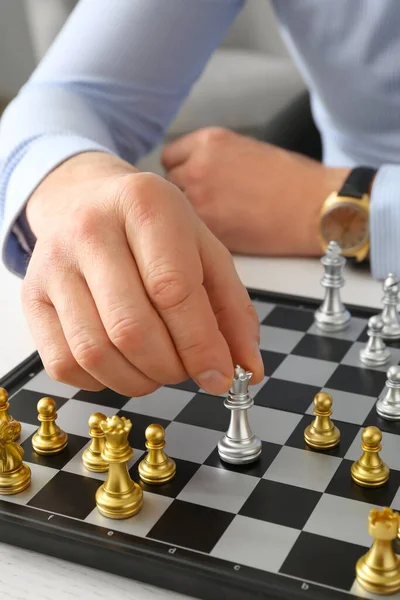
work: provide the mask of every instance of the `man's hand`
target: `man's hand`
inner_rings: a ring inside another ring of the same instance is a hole
[[[250,254],[304,256],[319,255],[321,251],[317,236],[320,210],[323,202],[330,193],[339,189],[348,173],[347,169],[331,169],[314,160],[237,134],[231,131],[219,128],[207,128],[189,134],[169,144],[164,150],[162,158],[168,180],[175,184],[183,191],[201,218],[210,229],[231,251]]]
[[[100,153],[87,153],[73,157],[57,168],[38,187],[27,204],[27,217],[37,240],[22,288],[23,307],[37,347],[50,377],[80,388],[98,390],[107,386],[122,394],[136,396],[150,393],[163,384],[174,384],[191,377],[205,390],[217,394],[225,392],[231,384],[234,364],[239,364],[254,372],[253,383],[262,381],[263,368],[258,349],[259,331],[258,319],[245,289],[238,278],[229,252],[210,232],[196,215],[186,198],[176,187],[164,179],[149,173],[140,173],[122,160]]]

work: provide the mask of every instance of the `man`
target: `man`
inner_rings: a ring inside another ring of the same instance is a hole
[[[400,274],[400,259],[397,249],[400,220],[399,185],[400,113],[398,105],[400,37],[398,31],[400,4],[395,0],[275,0],[274,5],[284,36],[309,85],[315,119],[322,135],[324,164],[217,128],[195,132],[167,146],[163,158],[167,178],[139,172],[134,165],[160,138],[210,56],[243,5],[243,0],[81,0],[53,47],[4,116],[0,134],[2,168],[0,198],[4,208],[4,260],[10,269],[24,277],[22,303],[39,351],[50,376],[75,386],[95,390],[108,386],[123,394],[140,395],[190,376],[212,394],[227,390],[237,362],[254,371],[253,383],[262,379],[262,364],[258,350],[258,323],[246,293],[236,275],[227,248],[241,252],[286,255],[318,255],[330,237],[339,240],[346,254],[360,260],[370,257],[374,277],[384,277],[390,270]]]

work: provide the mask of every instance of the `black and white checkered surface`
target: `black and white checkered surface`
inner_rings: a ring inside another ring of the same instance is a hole
[[[223,404],[223,399],[206,394],[191,382],[178,386],[164,388],[144,398],[129,398],[109,391],[90,393],[50,380],[42,370],[11,397],[11,414],[22,423],[21,443],[32,472],[32,486],[20,495],[1,498],[0,507],[12,503],[36,509],[42,520],[63,516],[73,523],[92,524],[110,537],[117,532],[162,543],[165,551],[177,555],[186,548],[194,556],[209,555],[216,569],[247,569],[249,576],[256,571],[289,580],[304,590],[321,587],[321,597],[341,598],[344,592],[360,598],[371,597],[355,583],[355,562],[372,544],[367,529],[367,516],[372,507],[387,506],[400,511],[400,424],[383,421],[376,415],[375,402],[385,384],[387,366],[376,369],[365,368],[359,362],[357,353],[366,340],[367,318],[353,317],[350,328],[338,334],[320,335],[313,324],[313,309],[256,300],[261,326],[261,345],[266,375],[262,384],[252,387],[255,405],[248,413],[253,430],[264,442],[260,461],[248,466],[227,466],[220,461],[216,444],[227,428],[230,414]],[[87,421],[90,415],[96,411],[127,416],[133,423],[130,439],[134,454],[129,473],[139,482],[137,466],[145,451],[144,430],[152,422],[162,423],[166,430],[166,451],[177,462],[177,476],[172,482],[161,487],[142,485],[144,492],[143,510],[129,520],[110,520],[100,515],[95,506],[95,492],[106,474],[89,473],[82,465],[81,454],[89,442]],[[383,431],[382,457],[391,469],[390,481],[381,489],[363,489],[352,483],[349,466],[359,457],[362,429],[373,423]],[[322,389],[333,395],[333,420],[341,431],[340,446],[327,452],[315,452],[304,446],[303,431],[312,419],[313,396]],[[52,396],[57,403],[58,423],[69,435],[68,448],[58,456],[41,457],[32,450],[31,437],[38,426],[36,404],[42,396]],[[400,362],[400,347],[392,346],[392,365]]]

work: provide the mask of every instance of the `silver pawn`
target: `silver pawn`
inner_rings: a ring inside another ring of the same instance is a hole
[[[230,424],[227,432],[218,443],[218,452],[221,459],[227,463],[238,464],[243,464],[253,462],[260,456],[262,448],[261,442],[252,432],[248,420],[247,410],[253,406],[254,402],[248,392],[248,388],[252,373],[245,370],[239,366],[236,366],[234,380],[228,395],[224,402],[225,407],[231,410]]]
[[[400,320],[397,308],[399,301],[399,281],[393,274],[389,274],[383,284],[383,289],[384,295],[382,300],[384,307],[382,311],[381,316],[383,323],[383,330],[382,334],[384,339],[396,339],[400,338]]]
[[[321,263],[324,268],[324,275],[321,281],[321,285],[325,287],[325,294],[324,301],[314,314],[315,325],[321,330],[327,332],[336,332],[347,328],[350,322],[351,316],[349,312],[344,306],[340,297],[340,288],[344,286],[343,270],[346,260],[341,254],[341,248],[335,241],[331,241],[328,246],[325,254],[321,259]]]
[[[376,408],[378,415],[384,419],[389,420],[400,420],[400,365],[394,365],[389,368],[387,372],[387,379],[385,387],[377,401]]]
[[[360,361],[367,366],[372,367],[381,366],[385,364],[389,361],[391,354],[382,338],[383,322],[379,315],[375,315],[370,318],[368,322],[368,332],[369,340],[366,345],[360,351]]]

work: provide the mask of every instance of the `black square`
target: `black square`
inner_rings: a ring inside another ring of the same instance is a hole
[[[168,387],[185,391],[197,393],[198,392],[200,388],[199,387],[192,379],[188,379],[178,384],[168,385],[165,386]]]
[[[329,455],[343,458],[346,454],[349,448],[358,434],[360,429],[359,425],[333,420],[340,431],[340,442],[336,447],[329,449],[320,451]],[[318,452],[319,451],[309,447],[304,440],[304,429],[312,422],[315,417],[312,415],[305,415],[294,430],[285,445],[296,448]]]
[[[268,480],[261,480],[243,506],[240,511],[239,514],[252,518],[270,522],[276,524],[297,529],[302,529],[311,515],[322,494],[318,492]]]
[[[265,384],[258,393],[254,397],[255,404],[258,405],[300,414],[304,414],[313,401],[316,394],[320,392],[320,388],[315,386],[288,381],[283,380],[272,377]]]
[[[305,532],[302,532],[293,547],[282,566],[279,572],[296,577],[304,581],[311,581],[349,591],[355,581],[355,565],[358,559],[367,551],[365,547]]]
[[[276,370],[286,357],[286,354],[279,353],[271,351],[265,350],[261,350],[261,353],[264,366],[264,371],[266,376],[271,376]]]
[[[85,519],[96,506],[95,495],[102,482],[88,477],[60,471],[29,501],[28,505],[33,507],[83,520]]]
[[[96,392],[81,390],[75,394],[73,398],[85,402],[92,403],[100,405],[117,409],[121,409],[128,401],[131,398],[128,396],[122,395],[115,392],[107,388],[101,391]]]
[[[39,426],[37,404],[41,398],[45,398],[47,394],[25,389],[20,389],[10,400],[10,413],[14,419],[20,422]],[[70,399],[57,396],[51,396],[56,403],[57,411]]]
[[[376,371],[371,369],[355,367],[344,365],[339,365],[325,385],[326,388],[335,389],[347,392],[374,397],[378,397],[385,385],[386,379],[386,373],[381,371]]]
[[[151,424],[156,423],[161,425],[165,428],[169,425],[170,421],[165,419],[155,418],[151,416],[128,412],[123,410],[121,410],[117,413],[119,417],[124,417],[131,420],[132,424],[132,427],[128,437],[129,444],[134,448],[145,450],[146,448],[145,429]]]
[[[353,344],[346,340],[331,338],[315,335],[306,334],[300,341],[292,351],[292,354],[311,358],[315,358],[339,363],[344,357]]]
[[[396,434],[400,435],[400,421],[390,421],[382,418],[377,414],[376,407],[375,403],[370,412],[367,416],[363,424],[363,427],[370,426],[372,425],[378,427],[382,431]]]
[[[400,486],[400,472],[391,469],[388,482],[381,487],[377,488],[365,488],[356,484],[351,477],[351,468],[353,461],[347,459],[342,462],[332,478],[325,492],[334,495],[368,503],[379,506],[390,506]]]
[[[32,436],[26,439],[21,445],[24,450],[24,461],[25,461],[56,469],[61,469],[87,444],[88,439],[82,436],[72,434],[68,434],[68,443],[65,449],[57,454],[49,455],[41,455],[35,452],[32,446]]]
[[[224,432],[228,429],[231,411],[224,406],[224,398],[203,393],[199,393],[194,396],[175,418],[174,421],[180,422],[191,425],[203,427]]]
[[[306,309],[278,306],[267,315],[267,316],[261,324],[275,327],[279,327],[299,331],[308,331],[314,321],[314,312]]]
[[[215,448],[214,450],[207,459],[204,464],[233,472],[240,473],[261,478],[266,472],[283,446],[268,442],[262,442],[262,451],[258,460],[252,463],[240,465],[231,464],[223,461],[219,458],[218,448]]]
[[[148,534],[147,537],[165,542],[174,545],[181,546],[202,552],[209,553],[213,548],[227,528],[233,519],[235,515],[220,510],[178,500],[174,500]]]
[[[169,497],[176,498],[196,472],[199,469],[200,465],[180,459],[173,458],[176,464],[176,473],[174,477],[170,482],[160,485],[148,485],[141,480],[138,472],[138,468],[140,461],[134,464],[130,470],[130,474],[133,480],[140,484],[143,490],[149,492]]]
[[[361,333],[357,339],[358,342],[362,342],[364,343],[368,342],[369,338],[368,333],[367,335],[368,327],[369,326],[366,326]]]

